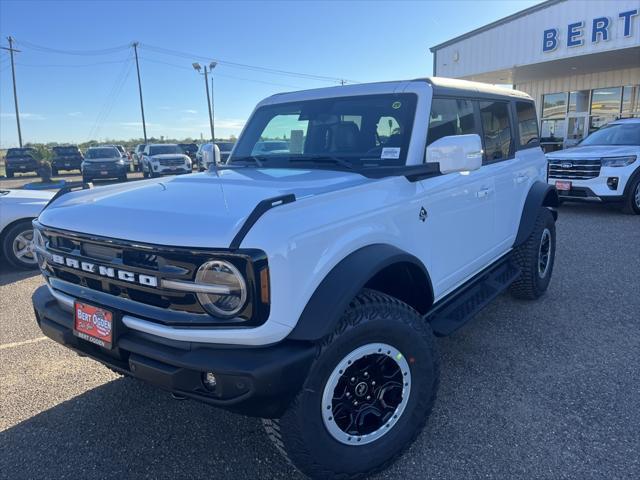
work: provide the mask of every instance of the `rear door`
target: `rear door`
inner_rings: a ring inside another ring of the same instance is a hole
[[[455,287],[485,266],[492,259],[494,242],[494,225],[495,187],[491,172],[486,167],[470,172],[455,172],[421,181],[424,191],[424,200],[428,216],[426,223],[431,262],[429,269],[436,296],[440,296]],[[474,101],[465,99],[445,98],[434,98],[432,102],[427,145],[442,137],[454,135],[480,133],[478,119]]]

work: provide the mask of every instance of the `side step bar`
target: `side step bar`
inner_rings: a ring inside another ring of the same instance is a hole
[[[510,260],[506,258],[470,280],[448,296],[436,304],[430,312],[425,315],[425,319],[430,323],[434,333],[438,336],[445,336],[449,335],[461,327],[470,320],[482,309],[512,284],[519,276],[521,272]]]

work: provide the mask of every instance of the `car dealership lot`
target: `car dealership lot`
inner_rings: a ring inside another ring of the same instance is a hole
[[[443,357],[440,397],[424,433],[401,460],[376,478],[637,478],[640,474],[640,396],[637,391],[640,380],[640,221],[613,208],[589,205],[566,205],[559,211],[557,263],[549,291],[540,302],[518,302],[505,295],[490,305],[471,323],[451,337],[437,341]],[[272,447],[258,420],[235,415],[190,401],[175,401],[165,393],[118,375],[43,338],[33,319],[30,294],[43,282],[38,274],[10,271],[2,264],[0,296],[0,478],[110,478],[135,477],[158,478],[299,478]]]
[[[5,178],[0,178],[0,189],[4,188],[6,189],[23,188],[25,184],[36,182],[40,182],[40,178],[34,174],[17,174],[14,178],[9,179]],[[78,182],[82,181],[82,175],[77,172],[66,172],[53,176],[53,180],[58,180],[63,179],[67,182]],[[137,180],[142,179],[142,172],[128,172],[128,181]],[[117,180],[113,179],[114,180],[98,180],[93,183],[97,186],[106,184],[117,183]]]

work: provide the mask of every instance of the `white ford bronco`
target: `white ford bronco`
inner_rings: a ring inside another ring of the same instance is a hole
[[[85,184],[77,191],[62,191],[35,220],[35,249],[46,284],[32,296],[38,324],[48,337],[115,370],[185,397],[263,419],[270,438],[297,468],[313,478],[356,478],[385,468],[412,443],[424,426],[435,401],[440,376],[434,335],[448,335],[460,327],[496,296],[509,288],[516,297],[535,300],[547,289],[554,265],[557,194],[546,180],[547,163],[539,145],[534,103],[527,94],[469,82],[433,78],[330,88],[275,95],[261,102],[250,117],[227,163],[208,172],[95,188]],[[282,144],[276,149],[255,149],[266,141]]]

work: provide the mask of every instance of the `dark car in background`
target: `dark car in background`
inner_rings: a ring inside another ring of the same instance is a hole
[[[222,163],[226,163],[227,159],[228,159],[235,144],[234,142],[215,142],[218,147],[220,151],[220,162]]]
[[[36,150],[30,147],[24,148],[9,148],[5,157],[5,169],[7,178],[13,178],[16,172],[23,173],[32,172],[36,172],[38,165]]]
[[[192,163],[195,163],[196,159],[196,152],[197,154],[199,148],[197,144],[193,143],[181,143],[177,145],[182,149],[182,150],[192,161]]]
[[[112,146],[102,146],[100,147],[92,147],[87,150],[85,154],[85,160],[82,164],[82,171],[83,181],[87,183],[97,179],[116,178],[121,181],[127,181],[127,172],[129,168],[127,161],[122,156],[119,150]]]
[[[142,156],[146,146],[146,144],[140,144],[136,146],[133,156],[132,161],[133,159],[133,167],[134,171],[141,171],[142,169]]]
[[[77,145],[67,145],[65,146],[56,146],[52,148],[53,156],[51,163],[52,175],[57,175],[62,170],[66,171],[75,170],[81,170],[81,165],[84,159],[84,157]]]

